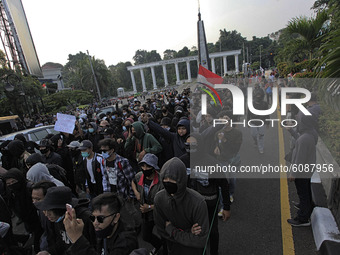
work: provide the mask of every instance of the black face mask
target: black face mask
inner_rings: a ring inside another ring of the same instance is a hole
[[[168,111],[165,109],[163,109],[162,112],[165,113]]]
[[[152,175],[153,173],[153,169],[148,169],[150,170],[142,170],[143,173],[145,177],[148,177]]]
[[[104,229],[97,231],[95,231],[96,237],[102,239],[106,238],[107,237],[112,234],[113,228],[114,228],[116,224],[113,224],[112,226],[112,222],[111,222],[109,226],[108,226]],[[116,215],[114,215],[113,219],[112,221],[113,221]]]
[[[15,193],[21,190],[21,184],[19,182],[15,182],[17,183],[12,184],[8,186],[7,185],[8,190],[14,193]]]
[[[168,193],[168,194],[172,195],[170,194],[175,194],[177,192],[178,188],[177,184],[175,183],[167,182],[163,182],[163,185],[165,189]]]
[[[142,113],[146,112],[143,110],[138,111],[141,113]]]
[[[47,149],[42,149],[39,151],[43,154],[44,154],[48,153],[49,149],[45,148]]]

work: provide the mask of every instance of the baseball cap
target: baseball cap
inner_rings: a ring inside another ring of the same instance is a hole
[[[73,141],[68,145],[67,146],[67,147],[72,148],[78,148],[80,145],[81,144],[77,141]]]
[[[92,148],[93,146],[92,142],[88,140],[83,140],[80,144],[78,149],[81,150],[85,150],[89,148]]]

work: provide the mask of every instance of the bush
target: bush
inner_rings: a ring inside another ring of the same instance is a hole
[[[337,162],[340,163],[340,112],[335,112],[332,108],[325,104],[322,104],[322,114],[320,115],[319,126],[320,131],[320,135],[325,142],[328,148],[331,152]]]

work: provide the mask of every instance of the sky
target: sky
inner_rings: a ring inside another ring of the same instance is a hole
[[[112,0],[22,0],[36,49],[41,65],[47,62],[53,62],[65,65],[68,61],[68,55],[88,50],[91,55],[98,59],[104,59],[106,66],[115,65],[119,62],[133,61],[133,57],[138,49],[150,51],[155,49],[163,58],[163,53],[166,49],[179,50],[186,46],[190,49],[193,46],[197,46],[197,38],[198,0]],[[286,26],[289,20],[294,17],[303,15],[308,17],[315,16],[314,12],[310,8],[316,0],[200,0],[200,8],[205,27],[207,41],[213,43],[219,40],[219,29],[236,30],[249,40],[254,36],[263,37]]]

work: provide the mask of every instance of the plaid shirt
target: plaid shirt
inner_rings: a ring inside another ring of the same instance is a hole
[[[117,173],[117,193],[125,199],[134,197],[134,194],[131,185],[131,183],[135,175],[134,171],[129,162],[128,159],[125,158],[121,156],[116,153],[116,157],[114,163],[114,168],[116,169]],[[106,161],[105,164],[106,171],[108,171],[108,169],[106,166]]]

